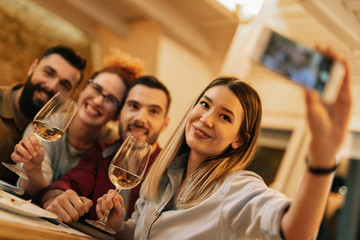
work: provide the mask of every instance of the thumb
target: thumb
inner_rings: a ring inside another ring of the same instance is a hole
[[[84,205],[86,213],[87,212],[88,212],[93,205],[93,204],[92,200],[89,199],[83,196],[80,197],[80,198]]]
[[[42,163],[45,157],[45,151],[41,146],[37,151],[37,157],[36,155],[37,162],[41,162]]]

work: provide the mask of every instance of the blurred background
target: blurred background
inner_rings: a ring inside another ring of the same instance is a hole
[[[347,139],[339,157],[341,165],[336,174],[322,228],[317,239],[360,239],[360,151],[360,101],[359,97],[360,87],[360,6],[360,0],[227,0],[223,1],[211,0],[75,0],[0,0],[0,86],[25,81],[26,73],[35,56],[39,55],[50,46],[58,44],[66,44],[77,50],[89,60],[85,75],[85,81],[91,72],[100,68],[103,57],[109,54],[112,48],[118,48],[144,60],[146,64],[145,73],[155,75],[168,86],[174,99],[169,114],[171,119],[169,128],[160,138],[160,145],[164,145],[186,110],[193,100],[210,81],[221,75],[235,75],[248,82],[256,88],[261,96],[263,104],[263,116],[262,131],[259,143],[260,150],[254,162],[249,168],[259,173],[271,187],[278,189],[290,197],[294,196],[303,169],[309,135],[306,126],[303,93],[301,87],[291,84],[282,77],[253,62],[251,58],[252,51],[256,45],[256,34],[259,28],[266,25],[307,46],[328,46],[341,55],[349,59],[352,66],[352,86],[354,101],[353,114]]]

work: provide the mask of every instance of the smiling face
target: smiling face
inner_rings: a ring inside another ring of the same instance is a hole
[[[134,136],[151,144],[155,143],[161,131],[162,131],[167,127],[169,119],[166,115],[167,100],[167,96],[162,90],[148,87],[144,85],[138,84],[130,90],[120,113],[119,135],[124,139],[130,135]]]
[[[235,94],[225,86],[216,86],[207,90],[203,96],[191,111],[185,128],[186,141],[191,150],[191,154],[194,154],[203,160],[210,156],[214,156],[220,154],[229,146],[235,149],[242,145],[242,140],[239,135],[239,129],[244,117],[244,112],[239,100]]]
[[[101,127],[110,120],[115,118],[118,110],[118,106],[110,103],[109,101],[104,100],[104,97],[97,91],[101,91],[107,98],[116,99],[119,103],[123,98],[125,93],[126,87],[122,79],[118,75],[113,73],[104,72],[99,74],[92,80],[92,84],[88,84],[84,90],[80,93],[78,101],[78,110],[77,117],[80,118],[83,123],[89,126],[97,127]]]
[[[19,102],[21,110],[25,116],[32,119],[35,115],[50,98],[58,92],[62,93],[65,95],[70,96],[73,94],[76,87],[81,78],[81,72],[64,59],[60,54],[52,54],[43,58],[39,62],[38,60],[34,61],[28,71],[28,79],[24,86]]]
[[[62,93],[69,96],[73,93],[77,84],[81,77],[81,72],[64,59],[63,57],[58,54],[53,54],[48,56],[41,59],[40,62],[34,62],[28,71],[28,75],[31,76],[31,83],[34,85],[40,85],[41,89],[35,89],[34,93],[33,98],[34,103],[44,103],[48,101],[52,96],[58,92]]]

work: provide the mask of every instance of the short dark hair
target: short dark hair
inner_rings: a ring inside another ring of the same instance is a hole
[[[128,88],[125,95],[123,99],[124,102],[128,95],[128,94],[132,88],[136,86],[137,85],[144,85],[150,88],[158,89],[164,92],[167,98],[166,114],[167,114],[171,103],[171,96],[169,91],[165,85],[155,77],[150,75],[147,75],[139,77],[132,82]]]
[[[56,45],[58,46],[51,47],[47,49],[39,59],[39,62],[44,58],[50,55],[54,54],[58,54],[64,58],[67,62],[76,68],[81,72],[81,77],[77,85],[79,85],[83,77],[83,70],[85,69],[86,65],[86,59],[69,47],[62,45]]]

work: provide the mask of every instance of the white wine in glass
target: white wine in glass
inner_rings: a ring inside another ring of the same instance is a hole
[[[58,128],[44,122],[43,122],[35,120],[33,122],[33,130],[36,134],[40,140],[47,141],[55,141],[59,139],[64,135],[64,131],[63,131]]]
[[[143,178],[145,174],[151,152],[151,145],[132,136],[128,136],[125,140],[112,160],[109,166],[108,171],[108,175],[110,180],[116,188],[116,194],[118,194],[121,189],[130,189],[136,187],[140,183]],[[115,232],[108,226],[107,221],[109,211],[107,211],[100,220],[90,220],[88,219],[85,221],[92,225],[110,233],[115,235]]]
[[[42,107],[33,120],[33,130],[36,135],[40,141],[49,141],[47,142],[55,141],[61,138],[69,125],[75,114],[77,110],[77,104],[72,100],[61,93],[57,93]],[[3,163],[5,166],[17,174],[21,177],[27,180],[28,179],[23,169],[23,163],[21,162],[17,164],[11,164]]]

